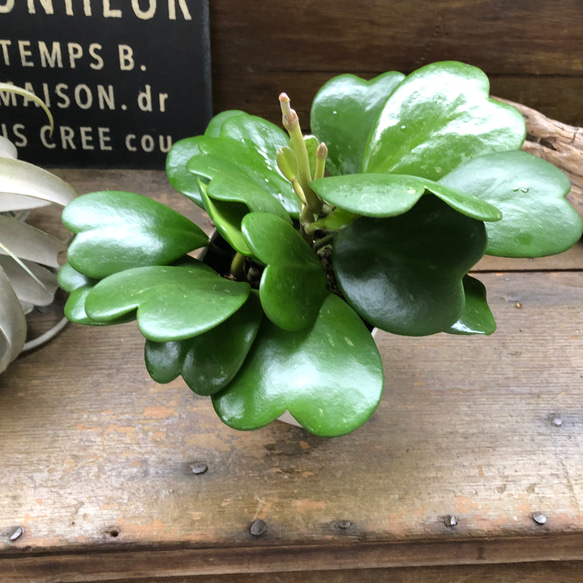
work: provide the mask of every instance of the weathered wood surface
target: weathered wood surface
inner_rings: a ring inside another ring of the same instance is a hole
[[[1,582],[162,581],[306,581],[506,581],[519,572],[521,581],[539,582],[555,573],[555,580],[579,581],[583,567],[583,275],[583,247],[578,247],[566,258],[553,258],[554,263],[521,262],[515,273],[494,263],[477,275],[489,288],[489,299],[500,328],[491,338],[438,336],[406,339],[382,333],[377,337],[387,373],[385,397],[374,417],[356,433],[332,441],[319,438],[278,422],[253,433],[239,433],[219,423],[208,400],[194,396],[179,379],[167,385],[156,385],[146,374],[142,356],[143,341],[133,325],[95,329],[71,325],[48,346],[20,358],[0,379],[0,578]],[[105,188],[130,189],[152,195],[185,211],[208,231],[210,224],[203,214],[171,191],[162,172],[61,170],[81,193]],[[254,519],[264,519],[268,532],[256,539],[247,530]],[[196,476],[190,469],[195,461],[208,464],[208,472]],[[61,231],[56,218],[40,212],[38,219]],[[546,525],[537,525],[531,516],[542,511],[547,517]],[[18,526],[25,530],[17,541],[8,540]],[[443,522],[449,514],[458,520],[453,529]]]
[[[391,0],[355,0],[351,2],[296,0],[292,3],[230,0],[211,0],[210,5],[215,110],[242,109],[277,120],[279,116],[277,95],[284,90],[289,93],[298,112],[307,120],[309,105],[318,88],[332,76],[342,73],[354,73],[369,78],[387,70],[398,70],[407,73],[427,63],[442,60],[460,60],[481,67],[491,78],[493,94],[533,107],[551,117],[576,126],[583,126],[583,47],[581,40],[583,5],[579,0],[552,2],[545,0],[514,0],[510,2],[495,0]]]

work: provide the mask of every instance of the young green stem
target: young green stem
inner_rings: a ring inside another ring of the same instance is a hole
[[[246,276],[244,268],[245,266],[246,256],[238,252],[237,252],[233,258],[231,265],[230,271],[232,276],[238,281],[246,281]]]
[[[317,251],[328,244],[333,240],[337,233],[335,232],[327,235],[317,240],[313,245],[313,251]]]
[[[328,150],[326,144],[323,142],[321,142],[316,150],[316,166],[314,176],[314,180],[324,177],[326,160],[327,158]]]
[[[298,162],[298,173],[299,182],[304,193],[307,205],[317,215],[321,208],[322,202],[309,186],[312,180],[307,149],[301,129],[297,113],[291,108],[290,99],[284,92],[279,97],[282,114],[282,124],[287,131],[290,137],[293,149],[296,154]]]

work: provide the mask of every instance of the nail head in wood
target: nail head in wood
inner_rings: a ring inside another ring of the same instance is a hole
[[[347,520],[340,520],[335,522],[335,524],[336,528],[340,529],[345,530],[349,529],[353,524],[351,521]]]
[[[202,462],[195,462],[191,464],[190,463],[190,468],[193,474],[197,475],[201,475],[206,473],[208,470],[208,465]]]
[[[544,514],[539,512],[532,515],[532,518],[535,523],[539,525],[543,525],[546,524],[547,520],[547,516]]]
[[[24,528],[20,526],[19,526],[13,530],[9,536],[9,542],[13,542],[19,539],[24,533]]]
[[[446,526],[452,528],[456,526],[457,525],[457,521],[456,517],[452,515],[449,515],[445,517],[444,522]]]
[[[267,532],[267,525],[264,521],[260,519],[256,519],[250,524],[249,530],[250,534],[255,537],[259,537],[263,535]]]

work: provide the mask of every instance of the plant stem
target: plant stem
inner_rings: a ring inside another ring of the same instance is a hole
[[[245,264],[246,256],[238,252],[237,252],[233,258],[231,265],[230,271],[232,276],[238,281],[246,281],[246,275],[244,269]]]
[[[316,166],[314,176],[314,180],[324,177],[325,169],[325,165],[327,157],[328,151],[326,144],[323,142],[321,142],[318,147],[316,151]]]
[[[322,237],[315,242],[314,241],[313,247],[312,247],[314,251],[317,251],[328,244],[333,240],[337,233],[335,232]]]
[[[298,165],[299,182],[304,193],[307,205],[314,214],[318,214],[323,203],[309,186],[312,179],[310,171],[309,159],[307,150],[297,114],[290,106],[290,98],[283,92],[279,97],[282,113],[282,124],[289,133],[293,149],[297,157]]]

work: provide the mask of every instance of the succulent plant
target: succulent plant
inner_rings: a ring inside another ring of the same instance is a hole
[[[27,316],[35,306],[45,306],[53,302],[57,287],[58,255],[66,250],[66,243],[55,238],[24,222],[29,210],[53,204],[63,207],[74,198],[75,192],[69,185],[56,176],[36,166],[17,159],[17,148],[6,138],[0,135],[0,374],[24,350],[36,347],[57,333],[66,324],[64,320],[45,334],[27,343]],[[10,92],[18,94],[44,108],[50,120],[51,130],[53,126],[52,116],[42,100],[26,90],[4,83],[0,83],[0,92]]]
[[[71,295],[65,312],[72,321],[103,326],[136,318],[145,341],[146,368],[154,380],[165,384],[180,375],[196,394],[211,396],[216,413],[229,426],[244,430],[260,428],[287,412],[304,428],[320,436],[338,436],[356,429],[371,416],[379,402],[384,385],[383,364],[370,331],[375,327],[394,334],[420,336],[443,332],[453,334],[490,334],[496,329],[483,284],[468,273],[485,253],[513,257],[534,257],[562,252],[578,241],[583,229],[579,216],[565,199],[571,184],[553,165],[519,150],[525,138],[524,118],[512,107],[489,98],[489,81],[481,70],[455,61],[430,64],[407,76],[392,71],[369,81],[345,74],[326,83],[316,95],[311,112],[311,135],[305,135],[285,93],[280,96],[284,130],[261,118],[238,111],[226,111],[213,118],[204,134],[176,142],[167,159],[167,174],[173,187],[209,213],[219,237],[211,242],[197,226],[164,205],[131,192],[98,192],[77,198],[64,209],[63,221],[76,235],[59,279]],[[192,250],[207,246],[204,260],[192,258]]]

